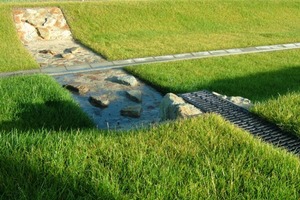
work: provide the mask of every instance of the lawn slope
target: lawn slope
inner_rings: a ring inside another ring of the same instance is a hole
[[[300,18],[300,3],[292,0],[260,1],[188,1],[137,1],[81,2],[62,2],[18,3],[0,4],[1,19],[0,24],[0,58],[0,71],[10,71],[33,68],[37,68],[37,65],[23,47],[17,37],[12,17],[12,8],[17,7],[34,7],[57,6],[63,10],[75,39],[107,58],[113,60],[160,55],[218,49],[282,43],[299,42]]]
[[[91,128],[89,121],[80,111],[78,106],[71,101],[68,92],[62,88],[50,77],[37,76],[13,77],[0,80],[0,92],[1,102],[5,102],[5,109],[0,105],[0,194],[3,199],[138,199],[239,199],[243,198],[258,199],[299,199],[300,163],[299,158],[261,142],[245,132],[240,130],[226,122],[221,117],[214,115],[209,115],[185,121],[170,122],[145,130],[132,131],[128,132],[102,131]],[[28,125],[20,122],[20,110],[25,114]],[[54,126],[46,126],[40,121],[49,122]],[[56,112],[52,112],[52,106],[56,107]],[[11,120],[15,123],[6,123]]]
[[[285,129],[294,133],[300,137],[300,122],[299,118],[300,108],[300,89],[299,85],[300,79],[300,61],[299,56],[300,50],[288,50],[290,51],[263,53],[258,54],[240,55],[227,57],[211,58],[199,60],[184,61],[137,66],[126,68],[129,72],[134,74],[155,87],[165,93],[169,92],[180,93],[196,91],[206,89],[230,96],[242,96],[248,98],[257,103],[260,102],[253,111],[258,114],[277,124]]]

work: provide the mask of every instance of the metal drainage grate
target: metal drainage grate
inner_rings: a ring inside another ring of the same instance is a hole
[[[260,137],[265,141],[273,144],[276,146],[285,148],[289,151],[294,153],[300,155],[300,139],[292,134],[282,130],[277,126],[251,113],[247,110],[219,97],[208,91],[204,90],[196,92],[181,94],[180,96],[185,100],[200,109],[204,112],[213,112],[219,114],[229,121],[243,129],[248,131],[254,135]]]

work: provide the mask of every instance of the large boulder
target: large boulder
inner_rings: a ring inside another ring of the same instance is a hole
[[[108,98],[106,97],[108,96],[90,96],[88,100],[92,105],[97,107],[104,108],[109,106],[110,102]]]
[[[115,77],[115,81],[118,83],[130,86],[137,86],[138,84],[138,83],[137,79],[133,76],[129,75],[124,75],[126,76],[121,76]]]
[[[194,106],[185,102],[182,98],[172,93],[169,93],[165,95],[161,102],[160,107],[160,114],[161,120],[172,120],[182,118],[187,118],[195,116],[200,115],[202,112]]]

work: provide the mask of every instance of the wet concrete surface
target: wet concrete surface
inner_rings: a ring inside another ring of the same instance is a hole
[[[161,94],[146,84],[139,80],[137,86],[130,86],[118,83],[113,81],[115,77],[128,75],[123,69],[110,69],[101,71],[85,73],[70,74],[57,76],[53,77],[62,85],[82,85],[90,89],[89,91],[83,94],[71,92],[74,98],[83,110],[94,122],[99,129],[124,130],[132,129],[136,128],[147,127],[160,121],[159,110],[159,105],[162,98]],[[122,116],[120,111],[125,107],[130,106],[134,106],[137,105],[141,105],[142,109],[141,116],[137,118],[134,117]],[[105,108],[95,107],[88,100],[90,96],[106,96],[110,102],[109,106]],[[142,102],[138,103],[129,98],[127,92],[131,90],[140,90],[142,93]]]

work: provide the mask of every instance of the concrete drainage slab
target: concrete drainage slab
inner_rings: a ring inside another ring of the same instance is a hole
[[[62,86],[71,91],[74,98],[94,122],[99,129],[119,129],[126,130],[134,128],[148,127],[151,125],[160,122],[160,117],[159,106],[162,99],[162,95],[151,87],[138,80],[121,69],[112,69],[109,70],[85,73],[70,74],[57,76],[53,76]]]

